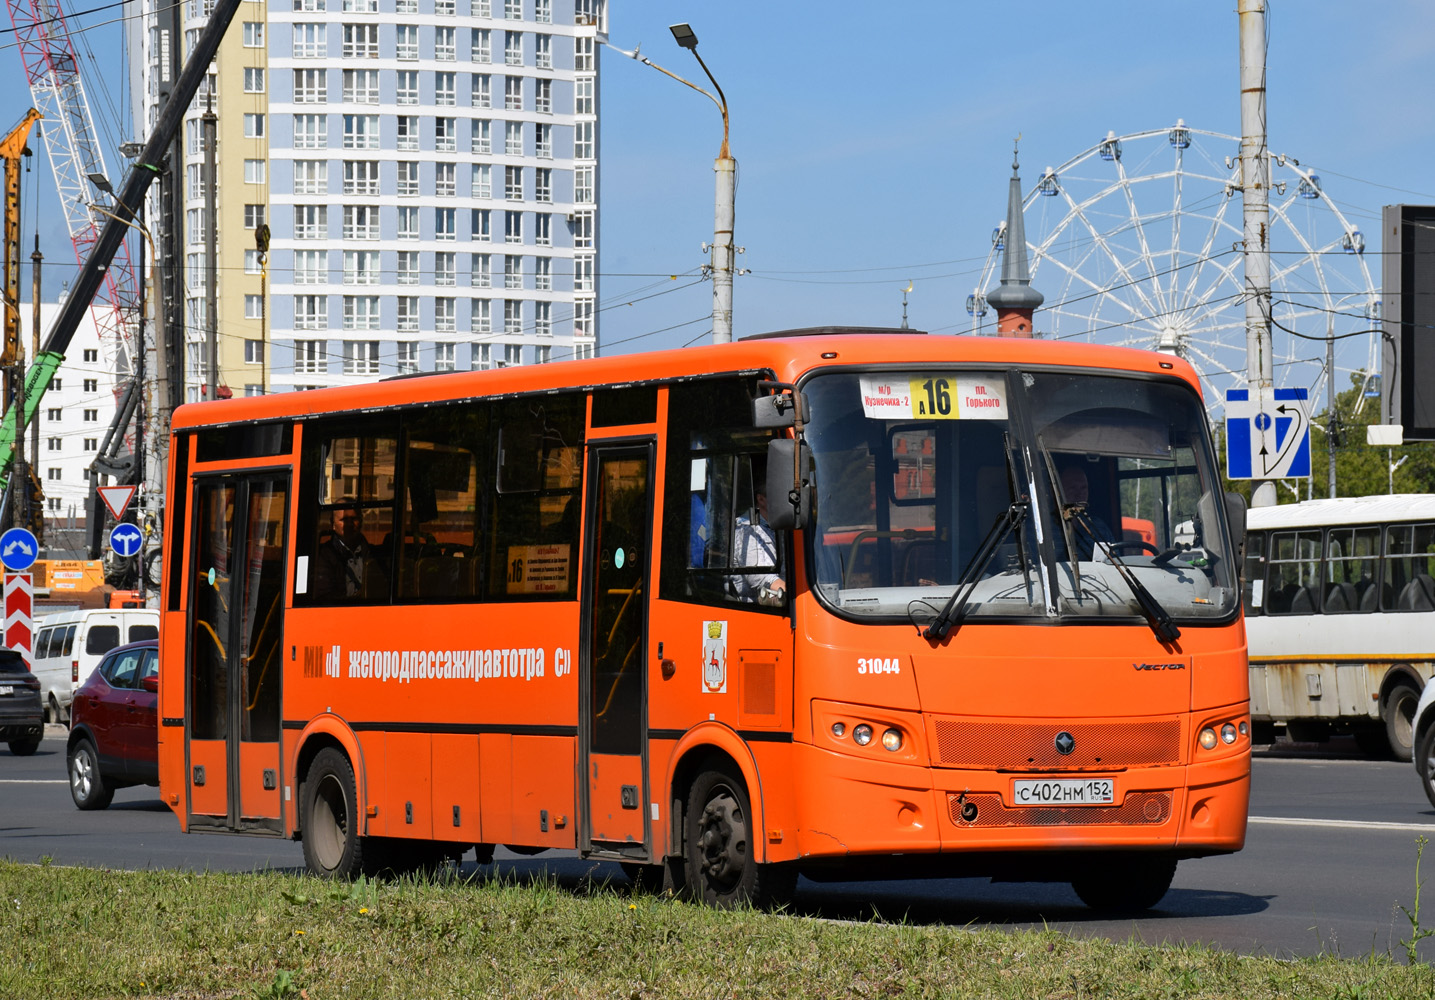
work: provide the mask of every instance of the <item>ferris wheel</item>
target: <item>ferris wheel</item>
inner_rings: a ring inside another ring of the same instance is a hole
[[[1175,126],[1106,138],[1057,167],[1047,167],[1022,201],[1033,285],[1045,298],[1033,321],[1038,335],[1053,340],[1079,340],[1173,352],[1197,368],[1212,416],[1222,409],[1226,389],[1247,384],[1242,204],[1237,137],[1188,127],[1180,120]],[[1369,393],[1380,356],[1379,292],[1365,258],[1365,238],[1329,196],[1321,179],[1287,155],[1269,154],[1273,377],[1277,386],[1309,389],[1313,410],[1326,389],[1326,339],[1333,341],[1335,390],[1347,389],[1357,371]],[[999,282],[1007,224],[997,226],[979,284],[966,301],[974,334],[995,331],[985,297]]]

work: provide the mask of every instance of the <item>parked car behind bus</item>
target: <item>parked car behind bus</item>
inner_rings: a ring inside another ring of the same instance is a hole
[[[75,694],[67,755],[71,794],[76,806],[83,810],[104,809],[111,803],[115,789],[140,784],[158,786],[157,741],[158,642],[152,639],[123,646],[111,651]]]

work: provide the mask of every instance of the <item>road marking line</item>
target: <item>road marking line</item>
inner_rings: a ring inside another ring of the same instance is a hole
[[[60,779],[0,779],[0,784],[69,784],[68,780]]]
[[[1325,827],[1349,829],[1374,829],[1400,831],[1410,831],[1435,833],[1435,823],[1395,823],[1389,822],[1332,820],[1305,818],[1290,818],[1251,816],[1247,820],[1252,824]]]

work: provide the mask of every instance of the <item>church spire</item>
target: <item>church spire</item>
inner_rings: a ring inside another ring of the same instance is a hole
[[[1024,227],[1022,198],[1017,151],[1014,144],[1013,172],[1009,185],[1009,194],[1000,285],[986,296],[988,304],[997,310],[997,332],[999,336],[1033,337],[1033,313],[1045,299],[1040,292],[1031,287]]]

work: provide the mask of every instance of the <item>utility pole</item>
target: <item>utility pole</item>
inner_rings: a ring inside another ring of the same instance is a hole
[[[204,398],[210,400],[218,399],[217,291],[216,170],[217,117],[212,110],[212,96],[202,119],[202,133],[204,146],[205,228],[206,268],[206,382]]]
[[[1327,385],[1327,405],[1328,497],[1332,498],[1336,497],[1336,456],[1335,451],[1338,422],[1336,412],[1336,401],[1334,355],[1334,313],[1327,313],[1326,375]]]
[[[1245,302],[1245,322],[1247,338],[1247,384],[1261,404],[1270,400],[1273,383],[1270,318],[1271,302],[1269,244],[1269,162],[1266,137],[1266,91],[1265,87],[1266,25],[1266,0],[1238,0],[1242,137],[1240,147],[1241,184],[1243,195],[1243,222]],[[1253,490],[1252,506],[1268,506],[1276,504],[1276,483],[1266,479]]]
[[[32,357],[38,358],[40,352],[42,320],[41,303],[43,253],[40,249],[39,235],[37,231],[34,238],[34,249],[31,255],[32,267]],[[30,433],[32,462],[38,462],[40,434],[39,414],[38,409],[31,420]],[[44,522],[43,511],[31,509],[29,525],[40,543],[44,544]],[[32,491],[37,504],[42,498],[40,489]],[[17,451],[20,446],[17,440]]]

